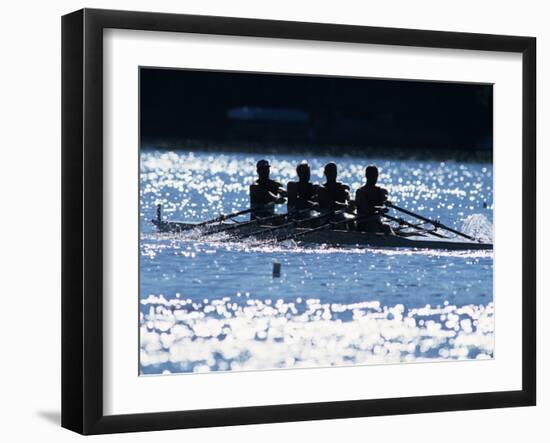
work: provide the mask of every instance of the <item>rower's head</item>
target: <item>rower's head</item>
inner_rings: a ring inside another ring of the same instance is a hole
[[[367,180],[367,184],[375,185],[377,183],[379,172],[377,167],[373,165],[368,165],[365,171],[365,175]]]
[[[297,166],[296,171],[300,181],[303,182],[309,182],[311,174],[310,169],[310,167],[308,163],[304,161]]]
[[[337,166],[335,163],[331,162],[327,164],[326,164],[324,168],[324,175],[325,175],[328,182],[332,182],[336,181],[337,175]]]
[[[267,160],[263,159],[258,161],[256,167],[259,179],[267,179],[269,178],[270,170],[270,164]]]

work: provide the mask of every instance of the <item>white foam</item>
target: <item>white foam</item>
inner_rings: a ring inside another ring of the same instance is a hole
[[[492,223],[488,220],[486,216],[482,214],[474,214],[467,216],[463,223],[462,230],[463,232],[480,240],[484,242],[493,242],[493,227]]]

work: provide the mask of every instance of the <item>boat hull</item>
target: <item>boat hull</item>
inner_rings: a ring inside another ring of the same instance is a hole
[[[388,235],[380,233],[376,233],[336,229],[327,229],[317,230],[306,235],[301,235],[311,229],[289,226],[278,227],[274,230],[272,225],[244,224],[240,226],[236,224],[223,223],[211,226],[196,227],[194,223],[161,221],[153,220],[153,222],[160,232],[175,233],[191,230],[195,228],[200,229],[204,233],[212,234],[218,232],[225,232],[229,238],[256,238],[261,239],[278,238],[285,238],[293,234],[298,234],[297,242],[307,244],[320,244],[324,245],[387,248],[428,249],[455,250],[492,250],[494,246],[490,243],[483,243],[459,239],[458,237],[448,238],[440,238],[427,234],[409,235]]]

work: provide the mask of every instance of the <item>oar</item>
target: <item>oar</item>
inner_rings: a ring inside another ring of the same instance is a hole
[[[262,209],[260,208],[250,208],[227,214],[220,214],[219,216],[212,219],[201,222],[180,228],[179,231],[184,231],[189,230],[208,225],[221,222],[238,216],[247,214],[255,210]],[[161,206],[159,203],[157,206],[157,223],[160,225],[162,222],[161,210]],[[264,206],[265,208],[274,204],[270,203]]]
[[[292,234],[281,238],[277,238],[277,241],[281,241],[298,239],[313,233],[323,230],[336,227],[336,226],[347,223],[356,221],[363,221],[367,219],[372,217],[377,214],[372,215],[363,216],[346,219],[339,221],[334,222],[330,222],[324,225],[304,231]],[[343,210],[332,213],[335,214]]]
[[[478,241],[478,239],[463,233],[447,226],[443,224],[436,220],[432,220],[421,215],[415,213],[403,208],[397,206],[391,203],[386,202],[386,206],[390,207],[396,210],[431,224],[435,227],[444,229],[457,235],[463,237],[472,241]]]
[[[222,232],[230,231],[244,227],[259,224],[276,220],[287,217],[291,215],[295,215],[298,213],[292,214],[286,213],[284,214],[277,214],[270,216],[261,218],[257,218],[253,220],[246,222],[238,223],[215,230],[214,231],[205,233],[204,235],[215,234]]]
[[[194,225],[194,228],[216,223],[224,221],[238,216],[247,214],[253,211],[252,207],[247,209],[243,210],[232,213],[227,215],[223,214],[213,219],[201,222]]]
[[[418,230],[421,232],[424,232],[439,238],[448,238],[441,234],[437,233],[433,231],[419,226],[409,222],[401,218],[393,217],[386,214],[381,214],[382,217],[387,218],[387,219],[398,223],[401,225],[409,226]]]
[[[298,226],[300,224],[317,220],[343,212],[341,209],[340,211],[324,213],[320,215],[298,220],[295,219],[288,223],[262,229],[248,233],[243,234],[237,237],[240,239],[262,235],[268,233],[274,232],[278,230],[290,227]],[[312,210],[308,208],[288,215],[295,216],[306,211]]]

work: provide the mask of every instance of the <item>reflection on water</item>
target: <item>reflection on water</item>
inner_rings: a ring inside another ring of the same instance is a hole
[[[409,362],[436,358],[453,359],[475,358],[480,359],[490,358],[493,351],[493,304],[456,307],[446,304],[442,307],[433,308],[429,306],[405,310],[403,303],[388,307],[376,302],[365,302],[348,304],[332,303],[321,303],[319,299],[297,299],[291,302],[251,299],[249,295],[238,294],[236,300],[229,297],[212,300],[206,298],[201,302],[177,298],[169,301],[162,297],[150,296],[141,302],[141,356],[142,374],[156,374],[162,368],[163,373],[286,368],[301,368],[353,364]]]
[[[493,352],[492,251],[454,252],[328,247],[298,247],[293,244],[258,246],[245,242],[228,242],[225,237],[202,239],[195,231],[177,235],[157,234],[149,220],[155,216],[155,205],[162,202],[166,218],[196,222],[248,207],[248,186],[254,178],[256,161],[261,157],[249,154],[173,153],[148,151],[141,154],[141,220],[140,305],[141,373],[148,374],[201,371],[260,369],[417,361],[426,359],[491,358]],[[470,164],[343,158],[337,159],[340,181],[350,184],[353,190],[362,185],[364,166],[374,162],[381,170],[380,182],[388,188],[393,202],[457,228],[468,227],[490,237],[487,220],[492,223],[492,166],[488,164]],[[271,159],[273,178],[285,183],[295,177],[295,166],[304,157],[286,155]],[[322,167],[330,158],[318,158],[312,162],[312,181],[322,181]],[[282,264],[281,278],[273,278],[271,272],[274,260]]]

